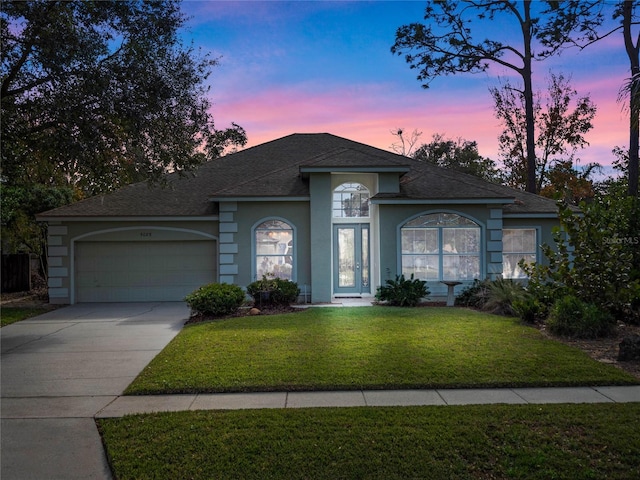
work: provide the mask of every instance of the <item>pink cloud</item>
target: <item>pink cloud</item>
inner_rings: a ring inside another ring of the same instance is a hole
[[[393,91],[393,85],[328,86],[325,90],[311,82],[290,88],[268,88],[240,98],[227,98],[214,102],[213,114],[219,128],[233,121],[243,126],[249,137],[249,147],[293,133],[331,133],[387,150],[395,140],[390,131],[400,127],[410,132],[414,129],[423,132],[419,143],[430,142],[432,134],[439,133],[451,138],[459,137],[477,142],[482,155],[498,160],[498,136],[502,128],[494,115],[491,98],[483,85],[467,93],[464,98],[440,94],[434,90],[400,94]],[[617,92],[613,81],[599,81],[596,95],[590,97],[599,106],[593,130],[586,135],[591,146],[577,153],[584,163],[595,162],[610,164],[612,147],[627,145],[627,119],[615,99]]]

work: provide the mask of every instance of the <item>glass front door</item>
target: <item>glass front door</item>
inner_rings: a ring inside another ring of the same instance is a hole
[[[346,224],[342,225],[334,225],[334,294],[355,294],[370,293],[369,230],[369,224]]]

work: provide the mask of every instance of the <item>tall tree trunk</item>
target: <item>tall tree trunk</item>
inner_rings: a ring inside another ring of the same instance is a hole
[[[535,140],[534,97],[533,93],[532,80],[531,24],[530,7],[531,1],[529,0],[524,2],[524,20],[522,27],[524,42],[524,50],[523,67],[521,72],[524,85],[524,93],[526,124],[526,192],[537,193],[536,182],[536,163]]]
[[[637,93],[640,71],[639,55],[640,45],[640,35],[636,44],[634,46],[631,31],[633,2],[629,1],[623,1],[623,34],[625,43],[625,47],[630,61],[631,75],[629,94],[630,128],[629,151],[629,159],[628,172],[629,178],[628,193],[631,197],[638,195],[639,159],[639,149],[640,131],[639,126],[640,104],[640,100]]]

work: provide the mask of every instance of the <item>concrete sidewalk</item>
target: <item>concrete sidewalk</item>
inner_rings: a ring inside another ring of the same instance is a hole
[[[96,418],[110,418],[133,414],[169,411],[224,409],[294,408],[325,407],[434,406],[457,405],[502,404],[602,403],[617,403],[640,402],[640,386],[575,387],[567,388],[441,389],[409,390],[364,390],[340,391],[282,392],[234,393],[169,395],[147,396],[120,396],[96,414]]]

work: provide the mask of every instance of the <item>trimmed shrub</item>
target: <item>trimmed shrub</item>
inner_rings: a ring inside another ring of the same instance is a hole
[[[300,292],[297,283],[285,279],[277,278],[269,278],[264,275],[262,279],[252,283],[247,286],[247,293],[253,298],[255,306],[287,306],[296,302]]]
[[[274,278],[276,286],[271,295],[272,301],[275,305],[280,305],[287,306],[293,303],[296,303],[301,290],[296,283],[286,279]]]
[[[613,316],[609,313],[600,309],[596,305],[587,303],[574,296],[566,296],[555,303],[551,310],[547,323],[547,327],[549,331],[557,335],[577,338],[592,339],[604,337],[612,333],[615,326],[615,322]]]
[[[395,280],[387,279],[385,285],[379,287],[376,296],[376,300],[385,302],[391,306],[412,307],[417,305],[421,299],[426,297],[430,292],[426,285],[426,281],[415,279],[413,273],[408,281],[403,275],[396,276]]]
[[[245,299],[245,294],[240,286],[223,283],[211,283],[201,287],[185,297],[185,301],[189,306],[193,312],[204,315],[219,316],[229,315],[237,311]]]

